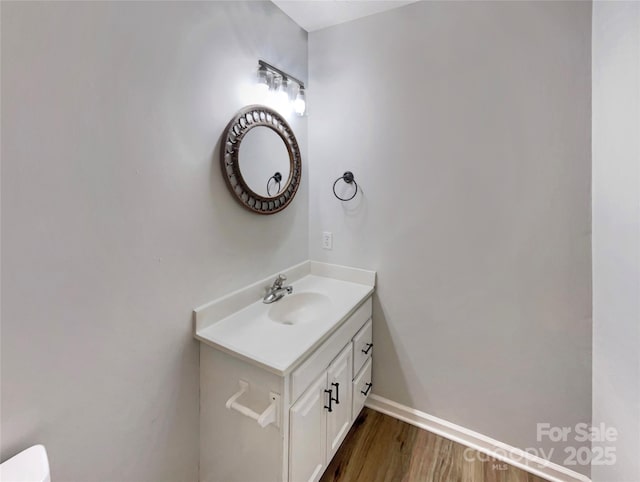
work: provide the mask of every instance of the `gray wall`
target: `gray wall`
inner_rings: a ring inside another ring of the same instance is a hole
[[[220,174],[217,143],[227,122],[251,97],[245,88],[254,80],[257,59],[263,57],[305,79],[307,75],[307,35],[270,2],[2,3],[2,441],[1,460],[34,443],[44,443],[49,451],[53,481],[196,481],[198,465],[198,344],[191,336],[191,309],[202,303],[308,258],[308,197],[306,181],[289,209],[277,215],[260,217],[243,210],[230,196]],[[306,120],[292,120],[306,159]]]
[[[314,259],[378,270],[378,286],[374,314],[374,393],[522,448],[551,448],[550,444],[536,441],[536,422],[567,426],[591,420],[590,126],[590,50],[591,4],[586,2],[422,2],[309,34],[310,81],[310,255]],[[353,170],[363,195],[344,205],[333,197],[331,185],[346,170]],[[334,232],[334,250],[321,250],[321,231]],[[566,456],[558,445],[552,459],[561,464]]]
[[[595,2],[593,12],[593,321],[593,421],[595,425],[603,424],[618,430],[617,441],[594,443],[594,455],[608,446],[614,449],[617,460],[614,465],[593,464],[592,473],[594,482],[640,482],[640,2]]]

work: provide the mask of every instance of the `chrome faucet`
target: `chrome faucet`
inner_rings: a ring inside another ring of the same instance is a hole
[[[282,286],[283,281],[287,279],[285,275],[280,274],[276,279],[271,287],[267,289],[267,291],[263,299],[263,303],[269,304],[279,300],[287,294],[291,294],[293,291],[293,287],[289,285],[290,286]]]

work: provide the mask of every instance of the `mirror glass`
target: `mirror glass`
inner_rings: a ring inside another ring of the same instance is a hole
[[[241,174],[249,188],[257,194],[264,197],[276,197],[285,187],[290,174],[290,157],[284,140],[274,131],[270,128],[265,126],[255,126],[246,132],[239,149],[238,163]]]

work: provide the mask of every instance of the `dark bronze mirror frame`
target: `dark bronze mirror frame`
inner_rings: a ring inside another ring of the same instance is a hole
[[[268,107],[259,105],[251,105],[240,110],[228,125],[223,135],[223,145],[221,149],[221,165],[223,176],[228,187],[234,197],[244,208],[259,214],[273,214],[282,210],[290,204],[300,185],[302,172],[302,165],[299,147],[292,129],[282,116]],[[289,155],[290,165],[289,177],[275,197],[264,197],[254,192],[247,184],[242,175],[239,164],[239,154],[241,142],[246,134],[253,128],[259,126],[264,126],[270,128],[281,137],[285,144]]]

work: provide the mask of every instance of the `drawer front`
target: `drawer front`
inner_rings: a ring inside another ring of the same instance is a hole
[[[366,362],[364,366],[353,381],[353,396],[352,419],[355,420],[355,419],[363,408],[365,402],[372,390],[372,361],[370,357]]]
[[[358,331],[371,316],[372,308],[372,302],[371,297],[369,297],[318,349],[301,365],[291,374],[291,401],[294,402],[318,376],[322,371],[326,370],[330,363],[351,340]]]
[[[353,339],[353,350],[354,362],[353,360],[354,377],[360,370],[367,360],[370,359],[373,351],[372,336],[372,322],[370,319],[355,336]]]

